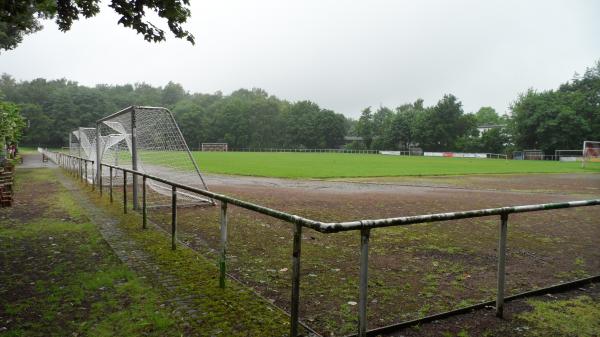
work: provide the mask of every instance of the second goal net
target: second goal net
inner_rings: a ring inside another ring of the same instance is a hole
[[[600,141],[584,141],[582,152],[583,156],[582,166],[585,167],[586,163],[589,162],[600,162]]]
[[[206,151],[210,151],[214,152],[215,151],[220,152],[224,152],[228,151],[228,144],[226,143],[201,143],[201,151],[205,152]]]

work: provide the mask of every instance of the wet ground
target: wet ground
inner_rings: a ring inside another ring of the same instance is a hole
[[[298,180],[210,175],[205,177],[211,190],[295,214],[322,221],[346,221],[508,206],[600,198],[600,174],[545,174],[541,175],[502,175],[367,179],[349,181],[313,180]],[[491,299],[495,296],[498,227],[499,217],[479,218],[374,230],[371,234],[369,292],[369,327],[382,326]],[[507,293],[511,294],[600,273],[600,206],[510,215],[507,266]],[[325,335],[336,336],[354,332],[356,328],[358,281],[359,233],[346,233],[325,235],[306,229],[303,236],[301,306],[301,318]],[[231,274],[281,307],[289,310],[291,241],[292,225],[234,207],[229,208],[229,270]],[[191,208],[178,211],[180,237],[196,249],[216,258],[215,251],[219,248],[218,212],[216,208]],[[170,219],[168,210],[156,210],[150,215],[168,229]]]

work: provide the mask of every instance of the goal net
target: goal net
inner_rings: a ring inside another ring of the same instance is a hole
[[[201,143],[201,151],[211,151],[224,152],[228,151],[228,144],[226,143]]]
[[[71,155],[83,158],[92,161],[96,161],[96,128],[91,128],[80,127],[72,131],[70,135],[70,144],[69,151]],[[87,166],[87,172],[82,172],[90,183],[94,183],[95,171],[95,167],[90,163],[81,167],[85,170]]]
[[[583,148],[582,153],[583,151],[583,157],[582,166],[585,167],[586,162],[600,162],[600,141],[584,141]]]
[[[100,133],[101,151],[101,163],[138,171],[178,183],[206,190],[208,189],[196,163],[170,111],[166,108],[154,107],[130,107],[101,120],[98,125]],[[150,179],[146,181],[148,207],[170,205],[171,192],[171,186]],[[177,193],[179,205],[214,204],[213,200],[196,193],[189,192],[179,189]],[[123,184],[123,173],[119,170],[113,170],[112,180],[114,185]],[[110,169],[105,167],[102,171],[102,184],[106,186],[110,180]],[[136,185],[138,190],[133,193],[141,196],[142,178],[138,176]],[[131,186],[134,182],[129,173],[127,186]]]
[[[555,150],[555,160],[564,162],[568,162],[581,161],[583,156],[583,151],[581,150]]]
[[[523,159],[528,160],[543,160],[544,158],[544,152],[541,150],[533,149],[529,149],[527,150],[523,150]]]

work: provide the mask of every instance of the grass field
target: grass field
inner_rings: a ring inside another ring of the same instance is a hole
[[[484,159],[421,157],[323,153],[254,153],[232,152],[194,152],[193,155],[203,172],[240,175],[290,178],[320,178],[418,176],[444,175],[494,174],[551,173],[600,172],[600,163],[592,163],[582,170],[581,163],[571,162],[537,161],[527,161]]]

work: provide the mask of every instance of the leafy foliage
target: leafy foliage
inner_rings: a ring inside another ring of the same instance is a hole
[[[18,83],[6,74],[0,80],[0,89],[10,101],[18,103],[24,116],[29,120],[30,126],[23,138],[23,145],[65,146],[69,132],[80,126],[93,126],[97,119],[131,105],[164,106],[171,108],[189,145],[195,149],[201,142],[227,142],[231,148],[262,147],[335,148],[343,144],[348,122],[343,115],[321,108],[311,101],[290,102],[277,98],[260,89],[240,89],[227,96],[218,92],[214,94],[189,94],[180,85],[171,82],[162,88],[142,83],[118,86],[98,85],[92,88],[79,85],[73,81],[37,79]]]
[[[22,117],[18,106],[12,103],[6,102],[0,100],[0,151],[4,149],[4,145],[9,142],[16,141],[20,139],[22,130],[25,126],[25,122]]]
[[[100,12],[100,0],[28,0],[24,1],[8,0],[0,3],[0,50],[8,50],[13,49],[21,43],[25,35],[34,33],[44,28],[38,20],[54,18],[60,30],[65,32],[71,29],[73,23],[81,17],[88,18],[95,16]],[[166,20],[170,31],[178,38],[187,40],[193,44],[195,36],[181,27],[191,15],[188,0],[111,0],[109,5],[115,12],[121,16],[118,23],[130,28],[143,35],[144,39],[151,42],[158,42],[166,40],[164,30],[149,21],[145,20],[147,11],[153,11],[161,18]]]
[[[587,69],[583,77],[577,77],[570,82],[564,84],[557,90],[551,90],[540,92],[531,89],[520,96],[511,108],[513,113],[511,123],[511,127],[515,143],[519,148],[541,149],[547,152],[552,152],[557,149],[580,149],[584,140],[595,140],[600,139],[600,60],[595,67]]]

